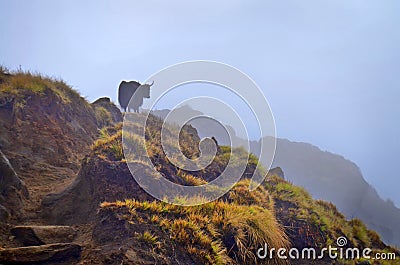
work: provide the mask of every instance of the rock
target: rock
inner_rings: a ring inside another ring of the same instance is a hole
[[[0,209],[0,218],[6,218],[7,212],[11,215],[18,216],[22,209],[23,199],[29,197],[28,191],[23,181],[18,177],[11,164],[5,155],[4,155],[0,149],[0,203],[2,206]]]
[[[20,178],[25,180],[27,187],[31,188],[33,184],[44,182],[43,185],[53,184],[47,174],[55,175],[60,167],[62,172],[67,168],[74,170],[73,177],[77,173],[82,159],[90,150],[91,145],[98,134],[98,128],[94,111],[88,102],[72,89],[66,85],[48,80],[42,82],[49,82],[53,85],[40,84],[46,88],[40,93],[36,92],[31,89],[24,89],[12,86],[11,90],[0,93],[0,102],[10,102],[10,108],[0,108],[0,141],[3,146],[2,150],[10,161]],[[28,87],[37,81],[33,76],[27,76],[26,83]]]
[[[109,104],[111,103],[111,99],[107,97],[103,97],[99,98],[90,104],[96,105],[98,104],[101,105],[105,104]]]
[[[99,245],[103,245],[111,243],[118,246],[122,242],[130,241],[128,240],[132,235],[134,231],[130,230],[131,226],[129,225],[128,221],[123,218],[118,214],[111,209],[105,208],[100,208],[96,216],[95,223],[92,233],[92,238],[95,243]],[[127,209],[124,208],[120,210],[126,215],[130,214]]]
[[[26,246],[33,246],[58,243],[68,243],[72,242],[76,235],[76,230],[69,226],[17,226],[11,229],[11,233],[15,236],[17,240],[24,244]]]
[[[268,173],[268,175],[272,176],[275,175],[279,177],[280,178],[285,179],[283,170],[279,167],[275,167],[275,168],[270,169]]]
[[[1,150],[0,151],[0,192],[2,193],[6,192],[8,187],[12,186],[16,188],[18,190],[23,190],[23,192],[26,196],[28,195],[27,190],[22,180],[20,180],[6,156],[3,154]]]
[[[95,111],[96,111],[96,108],[101,107],[102,107],[110,113],[111,117],[111,121],[114,123],[122,122],[123,116],[122,118],[122,114],[118,107],[113,103],[111,102],[110,98],[106,97],[103,97],[98,99],[92,103],[91,104]],[[97,124],[101,126],[98,127],[102,127],[108,124]]]
[[[138,200],[152,200],[153,198],[149,195],[137,184],[128,168],[126,162],[116,161],[112,161],[96,156],[85,158],[80,171],[73,183],[63,191],[57,194],[50,194],[43,198],[42,203],[42,208],[43,218],[52,224],[67,225],[87,223],[94,219],[100,204],[105,201],[110,201],[123,200],[127,198],[134,198]],[[145,177],[151,177],[152,170],[148,166],[138,162],[133,167],[137,169],[134,174]]]
[[[127,261],[136,262],[134,261],[138,260],[138,256],[137,254],[134,250],[128,249],[125,254],[125,257],[129,260]]]
[[[76,260],[80,257],[81,251],[81,246],[76,244],[69,244],[62,243],[58,244],[51,244],[38,246],[20,247],[16,248],[0,249],[0,264],[34,264],[38,263],[43,264],[68,264],[67,261],[71,262],[69,264],[73,264],[72,261]]]
[[[4,206],[0,205],[0,220],[1,222],[5,222],[8,221],[9,217],[10,217],[10,213],[9,212]]]

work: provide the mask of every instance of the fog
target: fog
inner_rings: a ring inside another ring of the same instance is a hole
[[[20,68],[62,78],[90,100],[109,95],[116,102],[117,88],[120,80],[135,80],[144,81],[152,74],[169,65],[184,61],[197,59],[218,61],[232,65],[249,75],[261,87],[269,102],[275,118],[278,137],[313,143],[322,149],[338,153],[355,162],[360,168],[364,176],[379,192],[384,198],[391,198],[399,207],[398,176],[395,166],[399,163],[400,153],[400,128],[398,121],[400,106],[397,101],[400,95],[400,78],[398,74],[400,67],[400,32],[398,28],[400,20],[400,1],[371,1],[262,1],[252,4],[245,1],[203,1],[196,3],[177,1],[160,2],[112,1],[45,1],[1,1],[0,16],[0,63],[12,69]]]

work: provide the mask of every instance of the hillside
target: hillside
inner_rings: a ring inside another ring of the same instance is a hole
[[[195,207],[173,206],[153,199],[137,186],[130,176],[122,152],[120,125],[106,129],[100,139],[94,143],[92,152],[85,160],[76,183],[72,185],[63,193],[46,196],[43,206],[45,211],[50,204],[50,219],[57,224],[87,223],[94,222],[92,238],[95,244],[108,252],[104,255],[94,257],[90,250],[85,258],[106,260],[109,255],[113,255],[121,262],[129,262],[132,256],[147,260],[161,260],[167,264],[182,262],[186,264],[253,264],[255,248],[264,242],[275,247],[291,245],[300,248],[311,246],[319,248],[333,243],[338,236],[346,235],[350,245],[362,248],[385,249],[386,247],[380,240],[378,234],[369,230],[358,220],[347,221],[334,205],[321,201],[316,201],[304,190],[289,183],[275,175],[271,175],[263,185],[253,193],[248,191],[249,181],[244,178],[231,191],[218,201]],[[159,151],[152,150],[153,159],[157,158],[162,173],[172,181],[188,185],[205,183],[205,178],[200,175],[192,175],[187,172],[178,171],[161,156]],[[137,161],[135,174],[145,175],[152,178],[148,165]],[[163,120],[152,117],[148,131],[158,132]],[[219,174],[223,167],[211,167],[206,169],[207,175]],[[159,138],[153,137],[147,146],[156,148],[160,145]],[[217,161],[229,151],[222,147],[217,156]],[[102,201],[100,210],[96,216],[94,206]],[[158,254],[149,254],[147,248],[151,247]],[[190,127],[182,131],[185,138],[188,131],[193,132]],[[119,246],[124,245],[123,250],[115,249],[115,245]],[[88,192],[88,187],[92,187],[93,192]],[[192,144],[199,140],[196,136]],[[175,261],[170,258],[173,253]],[[196,148],[192,150],[195,156]],[[70,200],[78,197],[77,201]]]
[[[274,174],[270,174],[262,185],[253,193],[248,190],[249,180],[245,177],[253,171],[258,162],[252,155],[239,183],[220,199],[203,205],[188,207],[167,204],[152,198],[136,183],[128,169],[127,163],[133,163],[135,171],[131,172],[145,178],[152,178],[151,165],[140,158],[145,146],[149,149],[150,157],[164,177],[176,183],[187,185],[200,185],[213,180],[223,171],[230,156],[234,153],[244,157],[248,154],[243,150],[219,145],[214,162],[202,171],[190,172],[178,169],[167,160],[160,144],[161,119],[151,115],[146,129],[148,141],[144,142],[134,130],[130,136],[136,147],[133,157],[124,157],[122,150],[121,114],[109,100],[103,98],[91,104],[63,82],[45,77],[26,73],[9,74],[3,69],[0,73],[0,128],[1,150],[4,154],[1,165],[1,177],[11,181],[1,181],[1,202],[13,201],[16,195],[20,203],[17,210],[9,203],[4,207],[8,213],[1,222],[0,264],[243,264],[287,264],[287,261],[275,258],[270,260],[259,260],[256,256],[257,249],[266,243],[270,247],[313,247],[320,249],[335,242],[338,236],[347,236],[348,246],[369,247],[376,251],[392,252],[397,251],[381,242],[378,234],[370,230],[359,220],[347,220],[332,204],[315,200],[303,189],[295,186]],[[196,158],[199,154],[199,136],[196,129],[187,124],[180,134],[180,146],[187,157]],[[330,260],[311,261],[315,264],[331,264]],[[291,264],[310,264],[310,261],[298,260]],[[167,125],[168,134],[177,129],[172,125]],[[144,114],[131,114],[138,119],[143,119]],[[349,263],[340,259],[338,263]]]
[[[116,107],[101,100],[93,104],[89,103],[61,80],[55,80],[39,75],[34,75],[30,73],[21,73],[9,74],[5,69],[1,69],[0,74],[0,147],[13,166],[17,174],[25,183],[30,195],[30,199],[25,201],[26,216],[33,218],[38,209],[42,195],[62,189],[69,184],[80,168],[81,160],[90,149],[91,144],[97,137],[99,128],[122,120],[122,116]]]
[[[339,155],[321,150],[317,147],[307,143],[293,142],[286,139],[277,138],[277,145],[273,165],[281,167],[285,173],[285,177],[296,185],[303,187],[312,194],[314,198],[328,201],[334,203],[340,211],[344,213],[347,218],[358,218],[365,222],[369,228],[377,231],[386,243],[396,245],[400,245],[400,209],[396,208],[393,204],[382,199],[373,187],[366,182],[361,173],[359,168],[352,162]],[[229,136],[217,123],[213,123],[208,120],[197,119],[191,122],[191,125],[197,129],[200,137],[214,136],[221,144],[229,144]],[[187,116],[194,115],[201,115],[202,113],[187,106],[182,106],[178,111]],[[260,153],[258,141],[250,141],[250,149],[256,156]],[[169,110],[158,110],[153,112],[156,115],[163,118],[168,114]],[[236,136],[234,129],[228,126],[229,132],[232,136],[237,138],[236,142],[245,141]]]

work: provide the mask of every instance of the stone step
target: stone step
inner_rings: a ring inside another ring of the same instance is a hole
[[[13,236],[14,235],[17,240],[26,246],[36,246],[49,244],[62,243],[69,243],[73,241],[76,235],[76,230],[69,226],[16,226],[10,230]]]
[[[0,249],[0,264],[38,264],[36,263],[45,264],[74,264],[79,259],[81,252],[81,246],[77,244],[65,243],[61,243],[57,244],[51,244],[36,246],[21,247],[15,248]]]

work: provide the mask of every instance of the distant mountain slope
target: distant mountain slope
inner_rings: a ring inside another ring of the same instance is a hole
[[[295,184],[306,188],[315,198],[329,201],[333,203],[349,218],[359,218],[365,222],[369,228],[376,230],[381,234],[385,242],[396,245],[400,245],[400,209],[396,208],[393,204],[380,198],[375,189],[365,181],[358,167],[352,162],[339,155],[328,152],[322,151],[317,147],[307,143],[300,143],[278,138],[276,151],[273,166],[282,168],[287,179]],[[217,123],[204,119],[198,119],[190,123],[197,129],[200,137],[214,136],[222,146],[230,144],[228,135]],[[177,111],[181,112],[183,117],[193,115],[201,115],[202,113],[187,106],[183,106]],[[250,150],[257,156],[260,152],[257,141],[250,141]],[[170,110],[156,110],[152,112],[159,117],[165,118]],[[236,142],[245,141],[235,135],[235,131],[228,125],[228,130],[232,137],[236,137]]]
[[[338,155],[324,151],[310,144],[293,142],[283,139],[278,139],[276,152],[274,162],[275,166],[279,165],[284,171],[287,178],[295,184],[305,187],[315,198],[327,200],[332,202],[349,218],[357,217],[363,220],[370,228],[379,232],[387,243],[396,245],[400,245],[400,209],[396,208],[393,204],[380,198],[375,189],[365,181],[358,167],[352,162]]]

